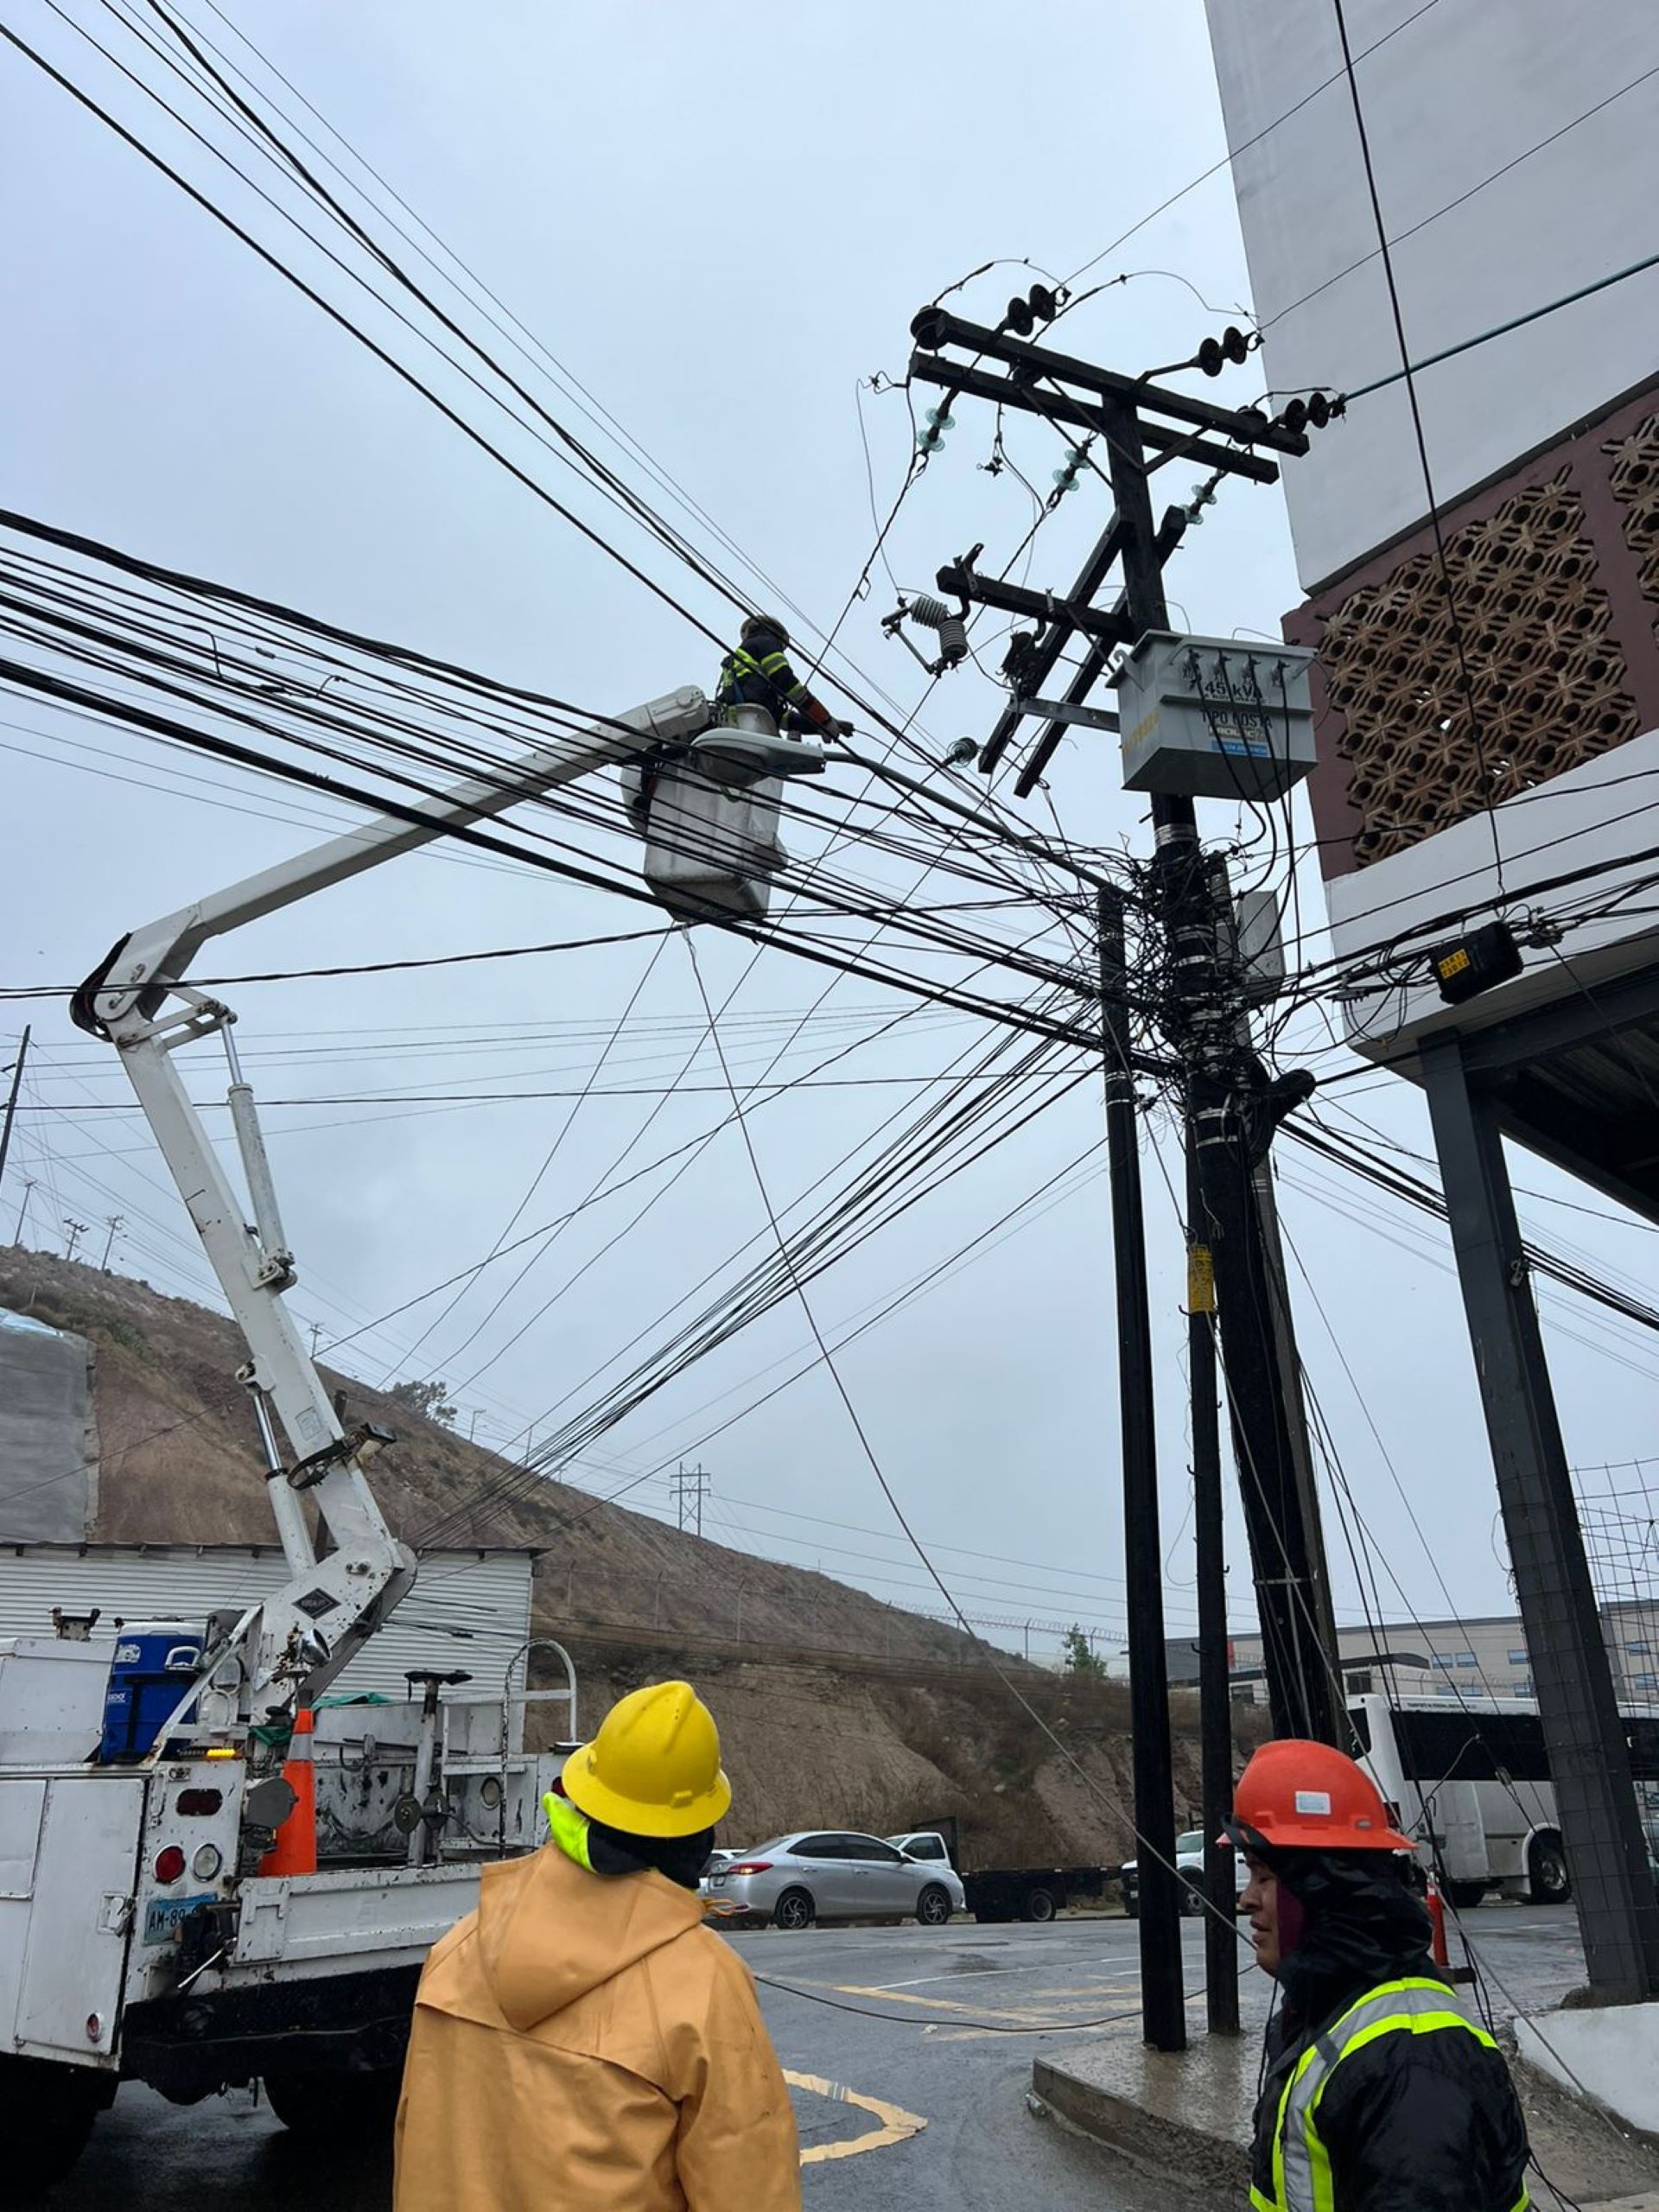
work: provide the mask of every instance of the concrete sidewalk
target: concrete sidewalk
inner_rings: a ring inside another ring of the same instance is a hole
[[[1185,2054],[1166,2055],[1121,2037],[1067,2044],[1033,2063],[1033,2093],[1052,2113],[1140,2168],[1198,2189],[1218,2212],[1249,2207],[1248,2153],[1261,2060],[1261,2035],[1247,2031],[1237,2038],[1196,2037]],[[1536,2185],[1533,2202],[1553,2212],[1561,2201],[1600,2212],[1659,2212],[1659,2145],[1622,2127],[1606,2113],[1569,2095],[1540,2072],[1510,2058],[1538,2164],[1552,2186]]]

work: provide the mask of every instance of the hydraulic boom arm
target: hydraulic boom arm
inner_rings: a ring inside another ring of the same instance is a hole
[[[666,750],[683,752],[714,719],[705,695],[690,686],[524,757],[498,779],[470,780],[419,809],[420,820],[387,817],[234,885],[126,936],[75,996],[73,1015],[79,1026],[114,1044],[251,1355],[239,1378],[251,1389],[270,1467],[269,1493],[290,1574],[285,1587],[265,1603],[253,1669],[253,1687],[280,1701],[317,1695],[404,1595],[415,1579],[415,1555],[391,1534],[363,1472],[364,1461],[390,1436],[365,1423],[346,1433],[283,1299],[296,1280],[249,1086],[243,1081],[231,1036],[232,1010],[184,982],[188,964],[207,942],[426,844],[448,830],[487,818],[595,769]],[[172,1057],[180,1046],[221,1033],[232,1070],[229,1104],[248,1186],[245,1207],[224,1168]],[[311,1542],[301,1494],[311,1489],[334,1548],[320,1561]],[[273,1412],[292,1455],[281,1454],[270,1416]]]

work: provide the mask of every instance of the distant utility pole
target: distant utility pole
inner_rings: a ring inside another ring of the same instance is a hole
[[[1194,1166],[1192,1241],[1208,1253],[1216,1287],[1219,1336],[1276,1733],[1338,1742],[1344,1736],[1333,1655],[1322,1644],[1317,1596],[1325,1575],[1302,1497],[1255,1176],[1278,1123],[1313,1088],[1303,1071],[1273,1079],[1238,1034],[1245,1000],[1217,878],[1201,849],[1192,797],[1170,786],[1149,793],[1155,836],[1149,902],[1162,939],[1167,980],[1141,1012],[1171,1046],[1179,1084],[1186,1148]],[[1086,462],[1109,478],[1116,509],[1070,592],[1061,598],[979,574],[976,551],[938,570],[940,590],[1031,619],[1038,629],[1015,640],[1004,665],[1014,698],[981,755],[982,770],[993,769],[1026,715],[1047,725],[1015,786],[1032,789],[1068,726],[1116,728],[1116,716],[1084,703],[1117,648],[1170,630],[1161,569],[1216,480],[1226,474],[1270,484],[1279,471],[1256,448],[1299,455],[1308,449],[1304,423],[1328,420],[1331,406],[1318,394],[1293,420],[1221,408],[1194,396],[1097,367],[1014,334],[1054,313],[1054,297],[1038,288],[993,330],[931,306],[913,320],[910,378],[1044,417],[1068,433],[1085,432],[1102,461],[1074,446],[1059,490],[1067,490]],[[1171,507],[1154,523],[1149,479],[1158,467],[1187,458],[1211,472],[1191,508]],[[1037,696],[1074,638],[1083,641],[1084,658],[1060,700]],[[1247,341],[1230,331],[1180,367],[1243,359]],[[1115,569],[1123,581],[1109,606],[1096,603]],[[949,398],[923,440],[937,442]]]
[[[702,1503],[711,1487],[712,1478],[701,1465],[688,1470],[682,1461],[670,1479],[677,1511],[677,1525],[682,1532],[689,1529],[700,1538],[702,1534]]]
[[[3,1179],[4,1170],[10,1146],[15,1119],[24,1069],[32,1033],[31,1026],[26,1025],[22,1033],[18,1054],[11,1067],[11,1080],[3,1119],[0,1123],[0,1180]]]
[[[108,1273],[110,1259],[117,1235],[124,1225],[124,1217],[118,1215],[105,1217],[108,1233],[100,1263],[101,1271]]]
[[[321,1325],[314,1319],[308,1325],[310,1339],[310,1351],[313,1360],[316,1358],[321,1330]]]
[[[18,1246],[22,1245],[24,1226],[32,1192],[37,1185],[38,1178],[24,1178],[23,1194],[19,1210],[12,1242]]]
[[[79,1237],[89,1231],[90,1224],[66,1218],[64,1224],[67,1234],[66,1258],[73,1261]]]

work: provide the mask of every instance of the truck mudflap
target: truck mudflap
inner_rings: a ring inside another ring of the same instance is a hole
[[[271,2071],[300,2068],[318,2073],[380,2075],[401,2066],[421,1967],[410,1965],[169,1996],[134,2004],[126,2013],[123,2042],[123,2075],[143,2082],[175,2103],[189,2103]]]

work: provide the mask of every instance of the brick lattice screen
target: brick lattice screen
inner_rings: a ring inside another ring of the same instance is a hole
[[[1625,537],[1637,561],[1643,594],[1654,610],[1656,628],[1659,630],[1659,413],[1638,425],[1624,438],[1606,442],[1601,450],[1610,458],[1609,480],[1611,493],[1624,512]]]
[[[1456,621],[1428,528],[1325,591],[1287,620],[1285,634],[1319,652],[1315,701],[1321,759],[1311,788],[1326,874],[1365,867],[1659,726],[1659,413],[1652,390],[1576,431],[1446,515],[1443,528]],[[1457,650],[1459,623],[1473,702],[1471,712]]]
[[[1470,713],[1457,651],[1456,624],[1436,553],[1410,556],[1384,585],[1356,592],[1325,625],[1322,645],[1328,699],[1345,718],[1338,752],[1350,763],[1349,800],[1363,821],[1354,840],[1356,865],[1363,866],[1637,734],[1638,717],[1598,576],[1596,550],[1583,533],[1583,503],[1561,474],[1505,501],[1491,517],[1447,534],[1447,563],[1477,712]]]

